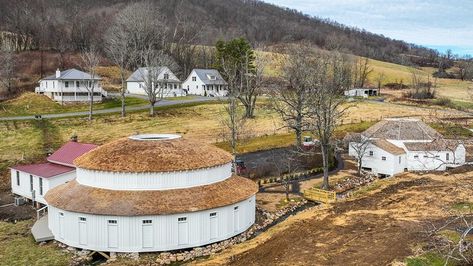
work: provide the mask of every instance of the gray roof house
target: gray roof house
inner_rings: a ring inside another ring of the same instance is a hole
[[[190,94],[206,96],[226,96],[228,93],[228,85],[218,70],[214,69],[193,69],[187,78],[182,85],[183,89],[187,91]]]
[[[158,77],[161,80],[166,80],[169,82],[180,82],[180,81],[168,67],[162,66],[158,66],[160,67],[153,67],[153,69],[157,69]],[[145,77],[147,77],[148,73],[148,68],[146,67],[140,67],[130,75],[130,77],[125,81],[130,82],[143,82]],[[167,74],[169,76],[164,76]]]
[[[74,69],[70,69],[62,71],[58,69],[54,75],[51,75],[42,79],[43,80],[92,80],[92,76],[88,73],[79,70],[72,68]],[[101,76],[95,75],[93,79],[96,80],[101,80]]]
[[[145,67],[141,67],[134,71],[126,81],[127,85],[127,92],[131,94],[143,95],[147,95],[145,79],[148,77],[149,70],[156,71],[158,84],[154,85],[157,87],[159,86],[161,89],[159,93],[161,97],[168,97],[185,96],[185,92],[181,89],[181,82],[177,76],[166,66],[160,66],[151,68]]]
[[[73,68],[67,70],[61,71],[57,69],[55,74],[51,75],[39,80],[39,86],[35,88],[35,93],[44,95],[56,101],[61,103],[90,101],[92,95],[94,101],[97,102],[102,101],[103,97],[107,97],[107,92],[101,87],[101,77],[97,75],[92,76],[91,74]]]

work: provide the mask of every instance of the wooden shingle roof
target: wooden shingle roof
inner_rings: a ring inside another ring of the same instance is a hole
[[[214,146],[207,144],[182,138],[154,141],[145,141],[135,140],[128,138],[123,138],[103,145],[85,154],[74,160],[74,164],[78,167],[93,170],[113,172],[168,172],[192,170],[213,167],[229,163],[234,159],[231,154]]]
[[[242,201],[256,194],[258,190],[258,185],[254,182],[248,179],[238,176],[234,176],[223,181],[207,185],[181,189],[164,190],[142,191],[130,191],[110,190],[81,185],[75,180],[69,182],[49,190],[45,196],[46,201],[50,205],[67,211],[92,214],[126,216],[155,215],[170,214],[192,212],[226,206]]]
[[[417,119],[397,118],[399,119],[386,119],[379,122],[366,130],[362,134],[366,137],[371,138],[397,140],[434,140],[442,137],[442,135],[432,128],[423,122]]]
[[[378,139],[380,140],[375,140],[373,143],[374,145],[387,152],[394,155],[401,155],[406,153],[405,150],[395,145],[388,141],[383,139]]]

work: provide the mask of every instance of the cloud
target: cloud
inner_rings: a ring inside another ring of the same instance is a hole
[[[434,46],[455,47],[460,50],[473,51],[473,1],[467,0],[448,1],[444,0],[432,0],[428,1],[416,0],[398,0],[394,1],[376,0],[278,0],[265,0],[271,3],[299,10],[307,14],[323,18],[327,18],[347,25],[365,29],[369,31],[409,42],[432,47]]]

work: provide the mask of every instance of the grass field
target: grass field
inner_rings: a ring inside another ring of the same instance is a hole
[[[80,141],[101,144],[117,138],[123,137],[138,133],[176,133],[208,143],[220,143],[226,140],[225,136],[227,133],[222,124],[224,113],[223,103],[213,103],[201,104],[188,104],[177,107],[158,108],[156,117],[149,117],[146,111],[131,113],[123,119],[117,114],[96,116],[94,120],[89,122],[84,118],[77,118],[31,121],[18,121],[0,122],[0,167],[4,168],[14,163],[35,161],[57,148],[69,139],[73,134],[77,134]],[[256,118],[246,122],[244,139],[250,139],[241,143],[240,152],[252,151],[290,145],[294,140],[291,132],[284,128],[278,116],[271,109],[263,99],[259,104],[256,111]],[[349,109],[347,115],[342,121],[344,129],[336,132],[342,137],[347,132],[358,132],[368,127],[374,122],[386,117],[401,116],[421,116],[428,117],[432,110],[419,108],[414,106],[404,106],[387,103],[368,102],[362,101]],[[440,110],[432,114],[438,116],[449,114],[454,111]],[[220,144],[223,148],[226,144]]]
[[[15,116],[60,113],[67,112],[88,111],[88,103],[69,104],[63,105],[53,101],[45,95],[40,95],[33,93],[25,93],[18,97],[7,101],[0,102],[0,116]],[[121,106],[121,99],[108,99],[102,102],[94,104],[94,109],[96,110],[113,108]],[[145,105],[149,102],[140,98],[132,97],[126,97],[126,106],[141,105]]]
[[[368,78],[369,84],[377,87],[377,78],[381,73],[385,76],[383,84],[396,82],[397,83],[402,83],[406,85],[410,84],[412,80],[412,73],[416,72],[417,76],[421,77],[423,83],[430,79],[431,83],[435,81],[431,74],[437,70],[433,68],[417,68],[370,59],[369,61],[373,71]],[[468,93],[468,88],[473,88],[473,81],[463,81],[455,79],[438,79],[436,92],[438,97],[446,97],[457,101],[468,102],[473,102],[472,96]],[[275,77],[281,75],[281,65],[283,61],[283,55],[277,53],[267,52],[260,52],[256,54],[261,56],[267,60],[268,64],[265,69],[264,73],[269,76]]]
[[[11,223],[0,221],[0,265],[10,266],[35,265],[47,265],[56,266],[69,265],[71,256],[66,253],[52,244],[48,244],[40,247],[34,240],[29,231],[33,222],[30,220],[15,223]]]

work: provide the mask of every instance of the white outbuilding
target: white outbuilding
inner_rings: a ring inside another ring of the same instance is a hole
[[[361,168],[380,176],[391,176],[406,171],[443,171],[449,168],[457,167],[465,164],[466,152],[465,145],[459,140],[449,139],[445,139],[442,135],[419,119],[401,118],[394,118],[381,121],[371,127],[362,133],[360,137],[357,141],[349,143],[349,155],[361,160]]]
[[[185,139],[178,135],[160,134],[149,134],[132,136],[114,141],[99,147],[81,156],[74,161],[77,171],[77,178],[48,192],[45,197],[48,204],[48,223],[55,240],[77,248],[97,251],[116,252],[146,252],[184,249],[208,244],[230,238],[247,230],[255,221],[255,197],[258,187],[253,181],[231,174],[232,156],[228,153],[213,146]]]
[[[76,177],[75,168],[73,164],[73,160],[85,153],[97,147],[95,144],[80,143],[74,140],[68,142],[55,152],[47,157],[47,162],[34,164],[18,165],[11,167],[11,190],[15,197],[30,200],[45,205],[44,195],[48,192],[48,190],[72,180]]]
[[[345,96],[352,97],[360,97],[367,98],[370,96],[378,96],[379,94],[379,90],[376,88],[352,88],[350,89],[345,91],[344,94]]]

